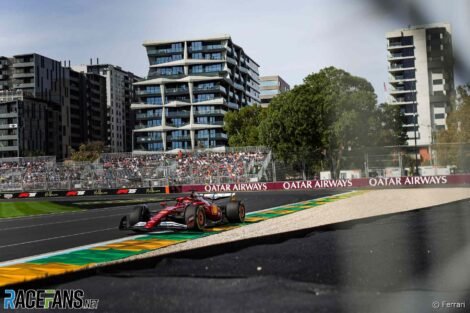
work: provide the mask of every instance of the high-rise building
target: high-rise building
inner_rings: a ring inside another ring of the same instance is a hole
[[[431,24],[429,25],[417,26],[396,30],[386,34],[387,39],[390,104],[399,106],[404,114],[406,122],[403,126],[407,132],[409,145],[415,145],[415,138],[417,146],[427,146],[433,142],[434,132],[446,127],[445,121],[447,114],[451,108],[451,97],[454,92],[453,54],[451,29],[449,24]]]
[[[68,70],[63,67],[59,62],[38,54],[31,53],[27,54],[16,55],[11,58],[0,57],[0,90],[18,91],[22,91],[21,99],[28,98],[27,103],[35,101],[47,104],[47,109],[45,121],[47,121],[46,151],[43,152],[50,155],[55,155],[60,159],[67,157],[70,152],[70,107]],[[39,113],[34,110],[29,110],[21,111],[18,106],[18,115],[22,112],[34,114]]]
[[[32,95],[20,90],[16,91],[4,90],[0,92],[0,158],[53,154],[48,143],[48,136],[49,134],[47,125],[49,124],[48,104],[46,101],[32,97]]]
[[[281,93],[290,90],[290,86],[279,76],[264,76],[260,77],[260,81],[261,87],[260,92],[261,106],[266,107],[268,106],[272,98]]]
[[[107,123],[106,78],[98,74],[91,73],[77,72],[70,69],[70,84],[71,128],[71,145],[73,149],[77,150],[81,144],[96,141],[106,143],[107,137]]]
[[[223,119],[226,112],[259,102],[259,83],[258,64],[246,54],[242,48],[234,43],[229,35],[174,41],[148,41],[144,43],[150,65],[147,79],[134,84],[140,101],[132,104],[132,108],[136,113],[136,127],[134,131],[134,151],[167,151],[175,149],[213,148],[227,145],[227,136],[223,129]]]
[[[124,71],[121,67],[109,64],[92,64],[88,65],[72,66],[74,70],[81,72],[93,73],[101,75],[106,78],[107,101],[107,140],[106,144],[111,152],[123,152],[132,150],[132,131],[134,128],[134,118],[131,109],[131,103],[135,101],[135,97],[133,83],[140,81],[142,79],[129,71]]]

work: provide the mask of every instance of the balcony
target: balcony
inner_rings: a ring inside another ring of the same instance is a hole
[[[153,113],[155,114],[138,113],[140,114],[136,114],[136,118],[140,120],[149,119],[154,119],[162,116],[162,113],[157,114]]]
[[[162,138],[160,137],[137,137],[136,140],[137,143],[150,142],[162,142]]]
[[[227,59],[227,62],[232,64],[236,66],[237,65],[237,61],[234,59],[230,57],[225,58]]]
[[[193,71],[189,71],[189,74],[193,76],[218,76],[223,75],[224,71],[225,70],[217,70],[215,71],[202,71],[204,72],[196,71],[198,72]]]
[[[244,86],[238,83],[234,83],[234,87],[240,90],[244,91],[245,87],[244,89]]]
[[[34,62],[17,62],[13,64],[14,69],[15,68],[28,67],[34,67]]]
[[[414,66],[410,66],[396,65],[392,65],[388,67],[388,71],[391,72],[396,72],[408,70],[414,70],[415,68]]]
[[[205,110],[195,111],[194,115],[197,116],[219,116],[224,115],[228,112],[225,110],[219,109],[217,110]]]
[[[226,90],[223,86],[217,85],[213,85],[215,86],[209,86],[193,87],[193,91],[196,95],[196,93],[211,92],[222,92],[226,94]]]
[[[18,150],[18,146],[17,145],[13,145],[11,146],[0,146],[0,151],[16,151]]]
[[[18,135],[0,135],[0,140],[16,140],[18,139]]]
[[[239,109],[239,105],[235,103],[231,102],[227,102],[229,103],[227,104],[229,108],[235,109]]]
[[[179,49],[174,49],[168,48],[170,49],[149,49],[147,50],[147,54],[150,56],[161,56],[175,54],[179,53],[183,53],[183,48]]]
[[[394,76],[390,76],[389,79],[390,83],[396,83],[410,81],[414,81],[417,79],[413,77],[407,77],[403,75],[396,75]]]
[[[160,89],[157,89],[153,90],[138,90],[137,89],[136,94],[140,96],[144,95],[148,95],[161,94],[161,90]]]
[[[406,89],[403,87],[399,87],[401,88],[393,88],[390,90],[390,94],[392,95],[397,94],[412,93],[416,93],[416,89]]]
[[[177,112],[167,112],[166,115],[167,118],[179,118],[177,117],[184,118],[188,118],[190,115],[190,111],[181,111]]]
[[[398,60],[414,58],[416,57],[413,55],[409,55],[402,53],[393,53],[388,55],[388,60],[392,61],[394,60]]]
[[[189,93],[189,88],[185,87],[186,88],[165,88],[165,95],[180,94],[185,94]]]
[[[202,48],[197,48],[189,47],[188,50],[189,53],[196,52],[210,52],[219,50],[223,50],[226,48],[222,45],[205,45],[207,46],[202,46]]]
[[[167,135],[167,140],[170,141],[189,141],[191,140],[191,136],[190,135],[174,136],[169,135],[168,137]]]
[[[33,83],[15,83],[17,84],[13,84],[13,88],[20,88],[18,89],[27,88],[34,88],[35,86],[35,84]]]
[[[0,113],[0,118],[13,118],[18,117],[18,113],[16,112],[11,112],[9,113]]]
[[[0,80],[5,80],[9,78],[9,75],[7,74],[0,74]]]
[[[34,77],[34,73],[13,73],[12,76],[13,79],[28,78]]]
[[[392,50],[406,48],[413,48],[414,46],[413,44],[409,44],[400,42],[389,42],[387,46],[387,47],[388,50]]]

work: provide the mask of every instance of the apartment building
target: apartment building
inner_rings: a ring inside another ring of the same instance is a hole
[[[72,149],[77,150],[81,144],[89,142],[98,141],[105,143],[107,139],[107,108],[106,85],[106,78],[98,74],[79,72],[70,69],[70,88],[71,134],[71,143]]]
[[[260,92],[261,106],[264,107],[268,106],[272,98],[281,93],[290,90],[290,85],[286,83],[284,79],[277,75],[272,76],[264,76],[260,77]]]
[[[227,136],[223,129],[223,118],[228,111],[237,110],[245,106],[259,103],[259,65],[245,53],[244,49],[233,42],[229,35],[202,38],[165,41],[148,41],[143,44],[146,49],[150,66],[147,79],[134,84],[139,100],[131,105],[136,114],[136,126],[134,130],[134,151],[167,151],[200,148],[213,148],[227,145]]]
[[[389,103],[400,106],[401,110],[405,115],[406,122],[403,126],[407,131],[409,145],[427,146],[433,143],[435,132],[446,127],[446,117],[451,108],[451,98],[454,93],[454,83],[452,39],[451,28],[449,24],[440,23],[412,27],[391,31],[386,34],[388,57],[389,87]]]
[[[69,86],[69,72],[62,66],[60,62],[35,53],[24,54],[16,55],[10,58],[6,57],[0,57],[0,91],[10,91],[14,93],[20,91],[22,100],[27,99],[26,103],[30,103],[35,101],[47,104],[47,112],[43,115],[42,108],[40,111],[32,110],[20,110],[21,105],[17,107],[17,114],[30,112],[43,117],[46,122],[47,135],[46,138],[47,144],[45,153],[49,155],[55,155],[60,159],[67,157],[70,152],[70,109]],[[23,108],[29,107],[25,103]],[[15,123],[8,124],[14,125]]]
[[[96,64],[73,66],[72,68],[77,71],[82,72],[98,74],[106,78],[107,114],[107,137],[106,144],[110,152],[123,152],[132,150],[132,132],[135,123],[134,114],[131,110],[131,103],[136,101],[133,84],[143,79],[129,71],[124,71],[121,67],[109,64],[100,64],[98,59]]]

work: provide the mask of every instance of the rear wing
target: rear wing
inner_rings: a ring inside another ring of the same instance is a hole
[[[226,198],[233,198],[235,195],[235,193],[211,193],[209,194],[203,194],[202,196],[205,198],[215,200]]]

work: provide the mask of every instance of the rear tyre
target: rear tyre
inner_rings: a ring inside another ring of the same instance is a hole
[[[199,206],[197,207],[193,205],[189,205],[185,210],[185,221],[188,230],[203,231],[205,227],[206,221],[206,217],[205,212],[203,207]]]
[[[226,209],[226,216],[229,222],[232,223],[243,223],[245,219],[245,207],[243,203],[239,201],[231,201],[227,204]]]

